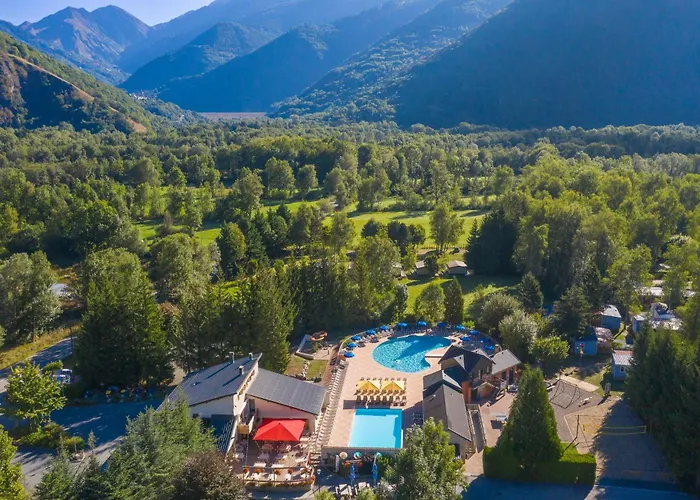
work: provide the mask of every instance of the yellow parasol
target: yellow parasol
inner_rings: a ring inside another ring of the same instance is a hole
[[[395,392],[405,392],[405,387],[403,381],[391,380],[385,380],[382,386],[382,391]]]
[[[380,388],[379,384],[373,380],[360,380],[357,385],[357,391],[378,392]]]

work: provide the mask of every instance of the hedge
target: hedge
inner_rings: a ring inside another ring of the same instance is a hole
[[[596,467],[596,461],[594,456],[590,454],[579,454],[573,447],[566,450],[558,461],[541,463],[533,472],[526,472],[520,464],[514,454],[506,448],[493,448],[485,447],[483,457],[484,475],[489,478],[513,481],[523,481],[562,484],[580,484],[593,485],[595,481]]]

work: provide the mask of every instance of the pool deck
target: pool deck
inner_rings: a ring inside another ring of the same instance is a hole
[[[361,378],[407,378],[406,389],[407,404],[400,408],[403,412],[403,428],[404,432],[413,425],[413,415],[415,411],[422,415],[422,399],[423,377],[439,369],[438,361],[447,348],[440,348],[426,354],[426,360],[431,366],[425,370],[415,373],[408,373],[395,370],[381,365],[372,358],[373,350],[390,339],[386,338],[376,343],[368,343],[363,347],[355,349],[355,357],[348,360],[346,370],[347,370],[330,436],[327,447],[338,448],[347,447],[349,443],[356,402],[355,390]],[[407,332],[405,336],[422,334]]]

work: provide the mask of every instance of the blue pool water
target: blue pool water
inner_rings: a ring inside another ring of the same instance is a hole
[[[398,409],[367,409],[359,408],[355,410],[351,432],[349,446],[351,448],[401,448],[402,444],[402,410]]]
[[[436,349],[449,346],[452,342],[446,338],[427,336],[416,336],[414,335],[390,340],[380,345],[374,350],[373,355],[374,360],[384,366],[399,371],[409,373],[419,372],[430,367],[424,356],[429,352]]]

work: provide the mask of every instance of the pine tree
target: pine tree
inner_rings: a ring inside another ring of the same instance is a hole
[[[415,314],[418,319],[433,323],[442,320],[445,314],[445,295],[440,285],[436,283],[432,283],[423,289],[416,300],[415,307]]]
[[[150,282],[135,255],[122,250],[107,250],[90,255],[83,267],[83,286],[86,308],[83,318],[83,324],[76,343],[76,356],[79,372],[88,386],[115,384],[132,387],[142,382],[156,384],[173,378],[166,333],[163,328],[161,315],[155,300]]]
[[[265,269],[260,271],[251,281],[241,295],[241,302],[240,306],[242,333],[247,338],[253,351],[264,354],[260,363],[264,368],[281,373],[286,370],[289,358],[289,342],[288,338],[292,331],[295,314],[295,309],[286,278],[273,269]]]
[[[37,487],[34,493],[36,500],[83,500],[77,494],[77,481],[76,472],[72,466],[65,450],[59,450],[58,454],[51,463],[48,468]]]
[[[222,230],[216,241],[219,250],[221,261],[221,266],[225,280],[233,280],[241,273],[244,260],[246,253],[246,242],[245,237],[239,227],[233,223],[227,223],[223,225]]]
[[[592,259],[586,267],[584,274],[581,281],[581,286],[590,305],[594,309],[600,309],[604,304],[605,287],[599,270],[594,261]]]
[[[248,498],[245,488],[242,482],[226,462],[222,454],[216,451],[196,453],[185,462],[180,473],[174,479],[174,494],[167,500],[244,500]]]
[[[531,273],[527,273],[523,277],[518,290],[519,296],[525,310],[532,313],[541,310],[543,305],[543,294],[541,290],[540,284],[536,277]]]
[[[87,466],[82,470],[78,479],[76,500],[105,500],[109,498],[110,486],[106,484],[104,475],[101,467],[93,453],[88,460]]]
[[[461,286],[457,278],[453,278],[446,285],[444,289],[445,298],[444,302],[445,310],[445,320],[450,324],[457,325],[462,323],[464,315],[464,300]]]
[[[534,471],[538,464],[559,459],[561,451],[561,442],[558,436],[554,411],[550,404],[542,373],[539,369],[527,369],[523,374],[520,380],[517,396],[511,408],[509,417],[497,446],[497,450],[506,447],[513,452],[522,467],[526,470]]]
[[[587,301],[583,291],[580,287],[574,286],[569,289],[555,305],[555,310],[553,324],[555,331],[564,339],[580,336],[584,333],[590,314],[590,306]]]

